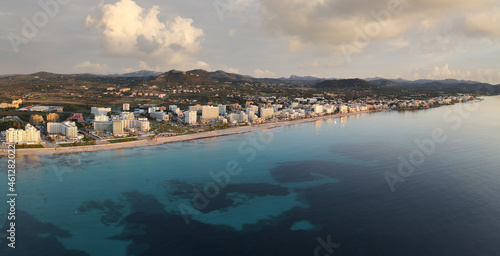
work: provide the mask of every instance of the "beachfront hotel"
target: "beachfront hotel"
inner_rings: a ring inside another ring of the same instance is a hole
[[[263,119],[269,119],[273,118],[274,114],[274,109],[272,108],[260,108],[260,117]]]
[[[202,121],[210,121],[217,120],[219,116],[219,107],[205,106],[202,109]]]
[[[40,131],[38,130],[30,124],[27,124],[24,130],[11,128],[6,131],[6,142],[9,144],[13,143],[20,144],[34,144],[39,143],[41,142]]]
[[[132,132],[136,130],[143,132],[150,132],[150,122],[145,118],[141,118],[135,119],[134,114],[127,112],[123,112],[118,116],[113,116],[112,120],[109,120],[109,117],[106,115],[101,115],[95,116],[94,121],[94,131],[98,132],[99,131],[104,132],[111,133],[115,135],[119,135],[124,134],[126,129]]]
[[[47,123],[47,132],[50,134],[60,134],[65,136],[68,138],[74,138],[78,137],[78,129],[76,126],[75,122],[66,121],[61,123],[51,122]]]
[[[197,112],[195,111],[187,111],[185,112],[184,113],[185,119],[185,123],[192,125],[196,123],[197,121]]]

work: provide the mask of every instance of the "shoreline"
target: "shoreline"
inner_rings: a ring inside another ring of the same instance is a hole
[[[168,137],[158,138],[155,140],[142,140],[136,141],[102,145],[83,146],[59,148],[36,148],[16,149],[16,155],[28,156],[39,155],[56,155],[69,154],[83,152],[91,152],[113,150],[130,148],[154,146],[178,142],[182,142],[203,139],[225,136],[239,134],[280,127],[306,123],[329,119],[333,119],[362,114],[374,113],[379,111],[364,111],[360,112],[352,113],[321,116],[319,117],[302,119],[263,124],[251,126],[235,127],[226,129],[200,133]],[[8,149],[0,149],[0,157],[7,156]]]

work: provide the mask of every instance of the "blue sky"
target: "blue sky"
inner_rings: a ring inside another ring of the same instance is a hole
[[[5,0],[0,5],[0,74],[25,73],[44,71],[59,73],[121,73],[146,69],[162,72],[172,69],[189,70],[199,68],[210,70],[222,70],[260,77],[287,77],[291,75],[311,75],[330,78],[373,77],[416,79],[438,79],[451,78],[500,83],[500,0],[370,0],[185,0],[181,1],[137,0],[55,0],[23,1]]]

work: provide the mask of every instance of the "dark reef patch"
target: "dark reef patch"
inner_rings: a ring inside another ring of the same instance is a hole
[[[50,223],[43,223],[39,221],[31,215],[21,210],[16,210],[16,248],[14,249],[7,246],[8,241],[5,237],[1,237],[2,241],[0,245],[0,255],[25,256],[30,256],[34,255],[41,256],[87,256],[88,254],[82,251],[70,250],[66,250],[58,238],[68,238],[72,236],[69,232],[61,229]],[[1,229],[4,232],[9,229],[10,222],[5,221]]]
[[[113,201],[108,199],[103,201],[92,201],[94,200],[83,202],[81,206],[79,207],[78,212],[83,213],[93,210],[97,210],[101,212],[101,222],[107,226],[118,223],[121,219],[123,215],[124,207],[123,205],[118,204]]]

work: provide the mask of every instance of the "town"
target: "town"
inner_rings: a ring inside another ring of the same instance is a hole
[[[394,110],[417,110],[470,101],[476,98],[472,95],[461,94],[454,96],[444,96],[436,97],[425,100],[404,100],[366,97],[347,101],[339,98],[327,99],[321,96],[304,98],[292,98],[271,96],[265,97],[249,97],[245,104],[192,105],[182,110],[177,105],[159,106],[152,104],[138,104],[133,106],[129,103],[124,103],[117,107],[91,107],[87,112],[79,113],[71,113],[68,118],[60,119],[64,112],[64,107],[58,106],[23,106],[22,99],[15,100],[10,103],[1,103],[0,108],[9,108],[24,112],[35,112],[29,115],[29,121],[24,115],[24,119],[18,116],[5,116],[0,121],[2,127],[1,138],[3,148],[8,144],[17,144],[19,148],[51,148],[96,145],[119,143],[141,140],[154,140],[160,137],[168,137],[199,133],[243,126],[256,126],[267,123],[274,123],[332,115],[373,111]]]

